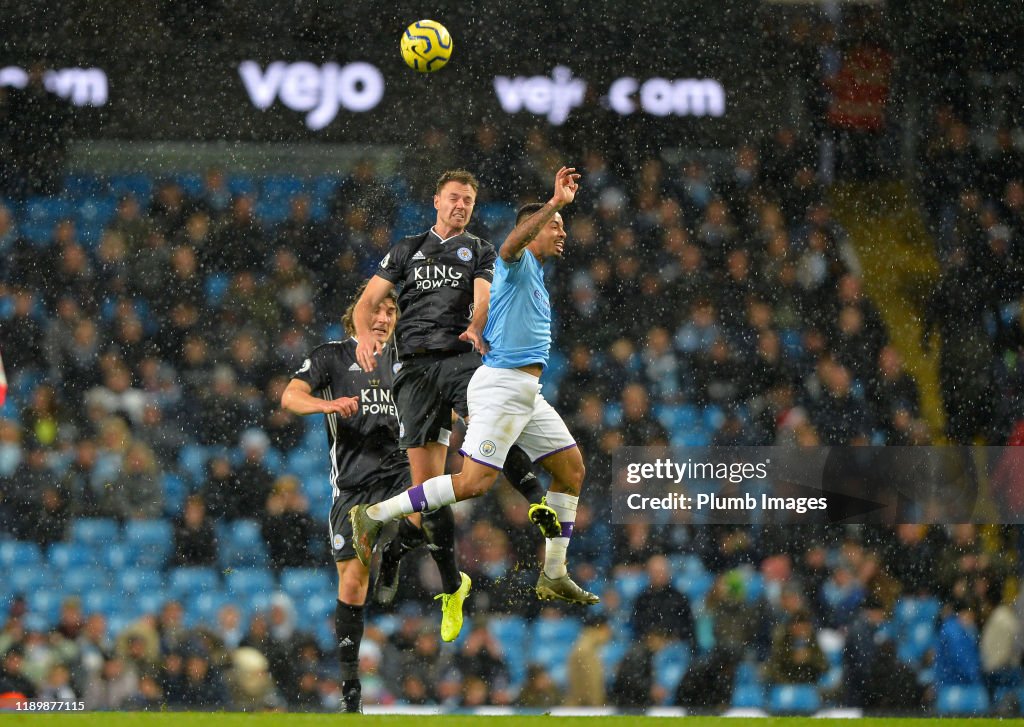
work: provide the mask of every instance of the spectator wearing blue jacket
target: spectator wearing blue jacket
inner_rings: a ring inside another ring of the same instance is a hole
[[[970,604],[962,600],[956,600],[952,606],[952,612],[945,618],[940,627],[934,662],[935,686],[940,687],[959,685],[981,685],[982,681],[979,641],[975,614]]]

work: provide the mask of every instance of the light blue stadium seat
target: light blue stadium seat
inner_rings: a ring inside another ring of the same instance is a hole
[[[55,623],[58,617],[61,605],[68,596],[64,590],[59,589],[39,588],[27,594],[29,612],[37,615],[46,620],[48,624]]]
[[[119,589],[127,595],[136,596],[149,592],[162,590],[164,579],[160,573],[151,569],[141,568],[127,568],[117,573],[117,581]]]
[[[163,606],[167,601],[173,599],[172,595],[161,588],[143,591],[137,594],[134,599],[134,607],[138,614],[159,614]]]
[[[164,514],[170,517],[174,517],[181,512],[189,488],[181,476],[173,472],[164,472],[161,476],[161,486],[164,498]]]
[[[100,613],[108,617],[113,614],[122,611],[124,606],[124,594],[118,591],[104,588],[90,589],[82,594],[82,606],[85,614]]]
[[[942,716],[951,716],[955,715],[966,716],[983,716],[989,712],[989,698],[986,688],[980,685],[952,686],[938,687],[936,699],[936,712]]]
[[[7,585],[9,593],[27,595],[32,592],[52,584],[51,574],[37,564],[35,567],[21,567],[6,570],[3,579]]]
[[[170,570],[169,575],[169,585],[170,591],[175,597],[183,599],[198,593],[219,589],[220,583],[217,573],[214,569],[205,567],[181,567]]]
[[[7,575],[21,570],[34,568],[40,564],[42,560],[41,550],[36,543],[12,540],[0,543],[0,569]]]
[[[914,598],[906,597],[898,600],[894,612],[894,619],[904,633],[910,626],[921,623],[935,623],[939,615],[940,605],[938,598]]]
[[[181,448],[178,457],[179,468],[184,475],[189,478],[193,486],[199,486],[205,481],[207,472],[206,468],[210,453],[208,449],[200,445],[188,444]],[[211,278],[207,278],[208,285]]]
[[[196,173],[181,173],[173,176],[173,180],[182,188],[186,195],[193,197],[199,197],[203,196],[204,188],[204,182],[202,176]]]
[[[765,706],[765,699],[764,688],[757,684],[737,684],[734,688],[730,704],[731,708],[742,709],[763,709]]]
[[[134,551],[132,546],[121,542],[115,542],[105,546],[99,550],[99,565],[115,573],[127,567],[131,567],[134,562]]]
[[[268,175],[262,180],[260,197],[263,199],[270,200],[280,200],[286,202],[290,200],[290,198],[304,190],[304,182],[300,177],[293,175]]]
[[[622,602],[622,607],[630,611],[633,602],[640,593],[648,586],[649,582],[648,576],[646,572],[637,572],[633,573],[628,572],[615,575],[614,586]]]
[[[603,415],[604,423],[608,428],[615,428],[621,425],[623,417],[622,405],[617,402],[612,402],[605,404]]]
[[[254,179],[248,175],[234,174],[228,177],[227,182],[227,186],[231,196],[252,195],[256,193],[256,183]]]
[[[79,226],[86,225],[98,225],[102,228],[115,216],[117,202],[113,197],[87,197],[77,206],[75,218]]]
[[[916,664],[920,663],[929,650],[933,648],[936,642],[936,631],[933,623],[923,621],[910,625],[907,629],[899,638],[897,649],[897,657],[907,663]]]
[[[702,428],[698,427],[693,429],[670,433],[670,443],[672,447],[677,448],[702,447],[710,446],[712,437],[710,432]]]
[[[337,600],[336,594],[325,595],[319,594],[310,596],[295,604],[302,623],[309,628],[313,628],[318,624],[327,620],[335,611]]]
[[[219,563],[225,567],[238,568],[254,567],[261,568],[266,567],[268,559],[266,546],[259,523],[255,520],[241,519],[230,524],[226,529],[219,548]]]
[[[702,602],[714,583],[714,575],[706,572],[698,573],[686,573],[685,572],[676,575],[673,579],[673,584],[675,588],[685,594],[690,601],[692,606],[696,606]]]
[[[694,405],[657,405],[652,408],[655,416],[665,429],[671,434],[692,429],[698,426],[700,422],[700,412]]]
[[[107,193],[107,184],[105,179],[96,175],[76,173],[72,173],[64,176],[64,196],[73,199],[79,199],[96,196],[101,196]]]
[[[112,175],[109,179],[110,192],[116,197],[132,195],[144,209],[149,204],[153,189],[152,181],[148,175],[139,173],[140,174],[130,174]]]
[[[70,593],[81,594],[89,590],[113,588],[113,578],[106,569],[93,566],[85,567],[74,567],[65,571],[59,578],[60,586]]]
[[[702,413],[702,425],[704,429],[714,432],[720,429],[725,420],[725,414],[721,408],[715,405],[710,405],[705,407]]]
[[[139,520],[126,522],[124,534],[124,542],[131,547],[132,561],[135,566],[160,569],[164,566],[173,548],[173,531],[170,522],[163,520]]]
[[[571,617],[553,617],[537,619],[533,627],[533,639],[536,644],[556,642],[572,644],[578,636],[581,629],[579,621]]]
[[[771,688],[769,694],[769,711],[778,714],[810,714],[820,709],[821,701],[817,687],[813,685],[801,684],[781,684]]]
[[[655,654],[653,662],[655,679],[657,684],[667,690],[670,695],[674,695],[676,688],[689,667],[691,658],[690,647],[684,643],[674,643],[667,646]]]
[[[615,673],[619,664],[631,645],[627,640],[619,638],[612,638],[614,639],[606,643],[601,652],[601,659],[604,670],[606,682],[611,683],[614,679]]]
[[[97,550],[90,546],[79,542],[72,542],[66,543],[58,542],[50,545],[48,553],[48,560],[51,567],[64,571],[74,568],[79,568],[99,565],[100,559]]]
[[[435,218],[435,210],[429,205],[416,203],[406,203],[400,205],[396,216],[395,227],[393,231],[393,239],[397,240],[402,237],[422,232],[428,229]]]
[[[82,518],[73,521],[71,528],[71,540],[77,542],[92,546],[101,545],[106,546],[120,540],[120,527],[115,520],[107,518]]]
[[[275,578],[270,571],[262,568],[241,568],[230,571],[226,577],[226,591],[234,597],[239,597],[243,600],[256,593],[272,593],[276,588]]]
[[[735,683],[738,685],[752,685],[761,686],[761,680],[757,663],[750,661],[743,661],[738,664],[735,674]]]
[[[256,203],[254,211],[257,218],[266,226],[273,226],[282,222],[288,218],[290,211],[290,201],[286,198],[274,198],[270,199],[261,199]]]
[[[209,626],[215,626],[217,622],[217,615],[223,606],[236,601],[224,591],[218,590],[211,590],[194,594],[185,604],[187,619],[192,625],[205,624]]]
[[[527,662],[523,644],[528,643],[526,621],[520,616],[503,616],[491,619],[488,623],[488,629],[501,646],[509,672],[510,679],[513,684],[521,684],[525,678]]]
[[[321,569],[307,568],[286,568],[281,572],[280,579],[281,589],[294,600],[298,601],[312,595],[331,594],[334,590],[334,585],[328,573]]]

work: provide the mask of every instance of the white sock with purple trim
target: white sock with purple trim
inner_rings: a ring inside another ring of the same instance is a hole
[[[387,522],[417,512],[431,511],[456,502],[451,475],[443,475],[429,479],[425,482],[382,502],[370,506],[367,511],[369,517],[382,522]]]
[[[565,493],[553,492],[549,491],[546,496],[546,504],[554,510],[558,517],[562,527],[561,537],[546,539],[544,571],[549,578],[559,578],[567,575],[566,561],[567,551],[575,520],[579,498]]]

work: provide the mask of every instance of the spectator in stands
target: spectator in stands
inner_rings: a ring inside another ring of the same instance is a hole
[[[3,655],[0,665],[0,693],[9,694],[9,693],[21,695],[27,699],[34,699],[37,695],[36,686],[24,674],[24,652],[22,644],[16,643],[9,647]]]
[[[936,687],[978,685],[982,684],[982,676],[978,634],[974,608],[965,600],[959,599],[948,605],[945,616],[939,629],[933,665]]]
[[[260,515],[263,538],[267,544],[272,568],[277,571],[287,567],[311,567],[314,562],[310,548],[310,544],[318,529],[308,511],[308,501],[301,491],[298,478],[285,474],[276,480]]]
[[[111,654],[105,658],[101,671],[84,686],[83,699],[90,710],[119,710],[131,698],[136,695],[138,687],[138,676],[133,667],[129,665],[117,654]]]
[[[225,708],[229,706],[228,693],[223,681],[219,668],[211,664],[210,656],[204,648],[197,646],[185,654],[182,686],[179,705],[193,710]]]
[[[598,707],[606,704],[605,679],[602,657],[602,650],[612,637],[612,630],[606,616],[599,612],[587,611],[584,617],[583,629],[572,647],[567,664],[567,687],[564,705],[571,707]]]
[[[154,519],[161,514],[163,506],[163,493],[158,481],[155,459],[150,449],[143,443],[131,443],[125,452],[122,471],[104,487],[99,499],[98,508],[102,516],[115,518],[123,522],[130,519]]]
[[[991,700],[994,704],[1002,692],[1020,687],[1024,682],[1024,670],[1022,670],[1022,657],[1024,657],[1024,627],[1012,601],[1000,598],[997,589],[993,588],[991,594],[985,594],[989,599],[992,609],[982,627],[979,648],[984,683],[989,690]]]
[[[261,711],[279,709],[284,706],[284,701],[276,689],[269,671],[269,662],[263,654],[251,647],[241,647],[232,651],[232,666],[226,675],[231,704],[233,708],[243,711]]]
[[[808,613],[801,612],[785,627],[779,629],[773,643],[766,670],[766,679],[773,684],[815,684],[828,670],[827,660],[818,644],[814,627]]]
[[[172,561],[175,566],[213,566],[217,560],[217,537],[212,524],[208,519],[204,499],[199,495],[191,495],[186,498],[182,514],[174,519],[174,548]]]
[[[767,640],[770,617],[768,610],[762,599],[748,600],[744,572],[738,568],[724,573],[717,575],[705,601],[704,610],[711,617],[715,648],[723,652],[722,656],[730,655],[734,661],[738,661],[748,649],[754,649],[759,656],[767,653]]]
[[[644,637],[633,644],[619,664],[609,695],[610,700],[617,706],[621,708],[643,709],[661,703],[666,695],[663,688],[656,684],[654,676],[654,657],[669,642],[659,629],[651,629]]]
[[[154,712],[167,710],[167,702],[164,692],[161,686],[159,672],[148,672],[139,675],[137,692],[123,703],[122,708],[127,711],[135,711]]]
[[[689,599],[672,585],[672,565],[664,555],[655,555],[648,560],[646,566],[648,578],[648,585],[637,597],[631,621],[631,625],[634,635],[641,638],[651,631],[658,630],[666,639],[677,640],[693,646],[695,629],[693,615]]]
[[[504,660],[501,646],[488,629],[486,621],[481,619],[475,619],[472,625],[472,629],[466,638],[455,658],[455,667],[466,677],[473,675],[480,679],[496,697],[506,692],[509,684],[508,670]]]
[[[519,694],[517,702],[520,706],[528,708],[548,708],[560,704],[562,695],[549,673],[540,664],[530,664],[527,669],[526,680]]]

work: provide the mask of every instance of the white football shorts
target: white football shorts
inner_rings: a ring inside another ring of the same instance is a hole
[[[534,462],[555,453],[577,445],[559,414],[541,395],[541,386],[537,377],[517,369],[494,368],[482,365],[474,372],[467,389],[469,420],[461,454],[495,469],[502,469],[510,447],[517,443]]]

